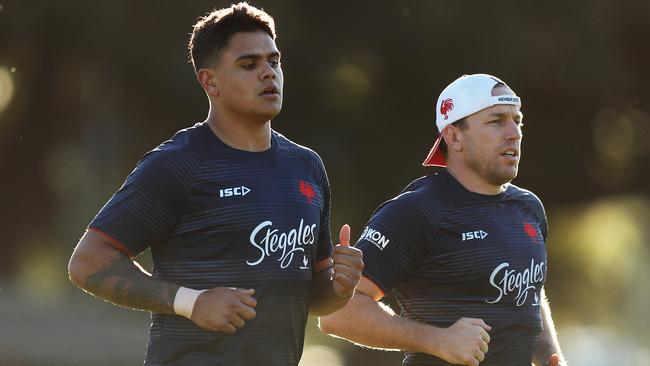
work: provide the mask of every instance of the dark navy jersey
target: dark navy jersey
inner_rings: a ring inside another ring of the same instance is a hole
[[[489,349],[481,366],[529,366],[542,328],[540,308],[540,292],[544,283],[547,268],[545,244],[547,225],[543,206],[537,197],[530,192],[509,184],[503,193],[496,195],[483,195],[468,191],[446,171],[415,180],[398,196],[379,207],[364,230],[356,246],[364,251],[364,275],[378,285],[385,293],[392,291],[401,308],[401,315],[412,320],[446,328],[463,317],[481,318],[491,327]],[[439,358],[420,353],[406,353],[404,365],[451,365]]]
[[[220,141],[205,122],[177,132],[173,137],[145,155],[123,184],[88,226],[109,236],[114,244],[134,257],[150,246],[154,263],[153,276],[188,288],[205,289],[222,286],[255,289],[257,316],[232,335],[203,330],[185,317],[153,313],[145,365],[297,365],[302,353],[305,327],[308,315],[313,267],[330,257],[332,246],[330,232],[330,197],[329,184],[321,159],[315,152],[294,143],[273,130],[271,148],[263,152],[249,152],[233,149]]]

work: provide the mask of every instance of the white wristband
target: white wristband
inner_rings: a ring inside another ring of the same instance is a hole
[[[173,306],[175,314],[183,316],[191,320],[191,317],[195,303],[199,295],[206,290],[197,290],[184,287],[180,287],[176,293]]]

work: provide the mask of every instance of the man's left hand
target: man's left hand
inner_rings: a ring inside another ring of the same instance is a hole
[[[345,298],[351,298],[358,283],[361,277],[364,265],[362,251],[356,248],[349,246],[350,234],[350,227],[346,223],[341,229],[339,237],[339,244],[335,246],[332,254],[333,266],[333,290],[337,296]]]

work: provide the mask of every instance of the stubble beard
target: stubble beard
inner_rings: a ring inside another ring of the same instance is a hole
[[[506,167],[501,166],[496,159],[491,158],[491,154],[472,148],[467,150],[468,165],[476,174],[486,182],[493,185],[498,186],[511,182],[517,175],[518,171],[518,161],[513,170],[510,166]]]

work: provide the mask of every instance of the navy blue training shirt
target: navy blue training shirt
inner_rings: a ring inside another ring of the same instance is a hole
[[[273,130],[271,148],[263,152],[249,152],[233,149],[219,140],[205,122],[177,132],[173,137],[145,155],[123,184],[88,226],[110,237],[114,245],[134,256],[151,246],[154,263],[153,276],[189,288],[237,287],[255,289],[257,315],[232,335],[203,330],[185,317],[153,313],[145,365],[297,365],[302,353],[305,327],[309,309],[312,273],[331,253],[329,184],[322,161],[315,152],[292,142]]]
[[[481,318],[491,327],[489,349],[481,366],[530,366],[542,325],[540,309],[540,292],[543,286],[547,270],[545,241],[547,234],[546,216],[540,200],[530,192],[509,183],[503,193],[496,195],[484,195],[467,191],[447,170],[415,180],[398,196],[382,205],[377,209],[364,230],[357,244],[364,254],[364,275],[381,288],[386,293],[392,290],[401,308],[401,315],[410,319],[440,327],[448,327],[463,317]],[[403,365],[451,365],[441,359],[427,354],[407,352]]]

